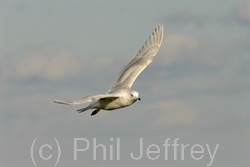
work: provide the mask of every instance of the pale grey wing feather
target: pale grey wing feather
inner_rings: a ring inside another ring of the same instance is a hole
[[[136,55],[131,61],[120,73],[108,92],[112,92],[118,89],[123,88],[131,88],[135,80],[142,71],[152,62],[154,57],[158,51],[161,45],[163,38],[163,25],[159,24],[155,29],[148,39],[141,48]]]
[[[105,98],[116,98],[120,97],[118,95],[108,94],[104,94],[102,95],[98,95],[88,96],[78,100],[72,101],[67,101],[53,100],[54,103],[69,105],[74,104],[81,104],[97,100]]]

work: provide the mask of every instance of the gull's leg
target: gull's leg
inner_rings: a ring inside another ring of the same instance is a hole
[[[91,114],[91,116],[95,115],[101,110],[94,110]]]

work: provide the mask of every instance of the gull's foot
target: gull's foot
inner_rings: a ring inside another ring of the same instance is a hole
[[[91,114],[91,116],[95,115],[101,110],[94,110]]]

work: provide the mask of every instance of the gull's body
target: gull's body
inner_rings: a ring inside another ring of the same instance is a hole
[[[54,100],[55,103],[64,104],[80,104],[84,103],[91,102],[89,106],[78,110],[77,111],[81,112],[85,111],[89,109],[95,109],[91,115],[95,115],[101,110],[112,110],[122,108],[128,106],[132,104],[138,100],[140,100],[139,94],[137,91],[131,90],[131,88],[135,80],[142,71],[152,62],[154,57],[158,51],[161,45],[163,37],[163,26],[159,24],[145,43],[136,55],[131,61],[120,73],[108,92],[106,94],[102,94],[98,95],[88,96],[82,99],[74,101],[62,101]]]

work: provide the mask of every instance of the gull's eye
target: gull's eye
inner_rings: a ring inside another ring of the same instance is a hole
[[[131,95],[132,98],[133,96],[133,94],[129,94]]]

